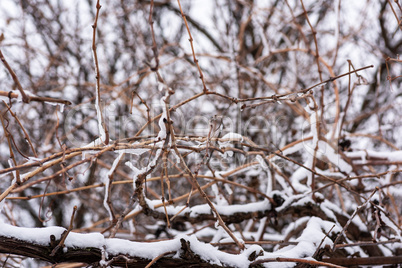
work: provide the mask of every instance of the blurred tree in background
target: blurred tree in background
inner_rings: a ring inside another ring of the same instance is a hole
[[[0,69],[0,134],[0,182],[1,218],[5,223],[22,227],[62,226],[75,233],[100,232],[105,236],[140,242],[173,241],[182,235],[195,235],[198,240],[214,246],[217,252],[234,255],[253,250],[247,258],[249,266],[268,265],[286,261],[286,267],[320,264],[307,259],[343,265],[369,265],[377,256],[378,265],[401,262],[401,221],[402,107],[401,83],[402,9],[398,1],[200,1],[102,1],[2,0],[0,4],[0,46],[3,65]],[[28,240],[39,252],[29,254],[13,250],[9,243],[21,238],[0,232],[0,252],[17,255],[0,254],[4,266],[35,265],[41,260],[56,263],[68,261],[86,262],[95,266],[118,265],[179,265],[213,265],[209,258],[183,242],[177,252],[168,252],[157,259],[111,253],[106,257],[98,250],[89,257],[71,257],[54,248],[62,245],[67,232],[48,245]],[[217,266],[234,266],[217,255]],[[311,249],[300,250],[303,238],[310,242]],[[321,225],[311,237],[306,232]],[[174,253],[180,259],[171,263]],[[54,252],[41,255],[46,249]]]

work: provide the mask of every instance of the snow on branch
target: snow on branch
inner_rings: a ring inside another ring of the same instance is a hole
[[[25,1],[23,5],[5,0],[6,5],[0,5],[0,56],[3,66],[0,77],[0,260],[4,267],[36,267],[44,261],[52,263],[79,262],[94,266],[151,267],[187,266],[208,267],[275,267],[368,265],[369,261],[379,265],[393,264],[399,260],[402,232],[401,225],[402,105],[401,61],[397,56],[402,47],[399,19],[402,8],[397,2],[369,0],[363,5],[357,1],[335,1],[333,6],[316,1],[228,1],[223,5],[218,1],[78,1],[75,6],[63,1]]]

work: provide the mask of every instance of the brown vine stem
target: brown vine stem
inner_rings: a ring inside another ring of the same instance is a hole
[[[296,245],[299,243],[297,242],[293,242],[281,240],[277,241],[272,241],[261,240],[257,241],[244,241],[245,244],[250,245],[279,245],[283,246],[283,245],[287,246],[288,245]],[[223,246],[232,245],[235,243],[233,242],[217,242],[215,243],[209,243],[213,246]]]
[[[334,248],[341,248],[359,246],[367,246],[378,245],[382,245],[390,243],[399,243],[402,241],[399,239],[391,239],[387,241],[367,242],[369,241],[360,241],[353,243],[343,244],[339,244]]]
[[[313,138],[313,142],[317,143],[315,144],[311,168],[313,172],[311,174],[311,182],[312,196],[313,200],[316,200],[315,193],[314,191],[316,187],[316,183],[315,178],[316,180],[315,173],[315,169],[317,161],[317,152],[319,148],[319,142],[321,138],[321,134],[322,118],[323,112],[321,113],[321,117],[320,119],[318,113],[315,113],[316,120],[315,125],[315,129],[316,133],[312,133],[314,137],[314,135],[316,135],[316,139]],[[310,96],[311,100],[314,104],[312,111],[318,109],[318,106],[313,95],[311,93]]]
[[[187,193],[183,195],[172,200],[173,202],[173,203],[186,199],[190,196],[190,193],[193,196],[199,193],[198,190],[199,189],[194,189],[192,193],[190,192]],[[138,210],[126,216],[125,219],[126,220],[133,218],[142,213],[142,210]],[[203,189],[203,190],[208,188],[217,182],[214,181],[200,187]],[[104,223],[104,220],[102,220],[98,222],[93,224],[90,228],[91,228],[100,224]],[[161,203],[156,205],[155,204],[154,208],[159,208],[163,206],[163,204]],[[180,213],[178,213],[171,218],[170,220],[173,221],[173,217],[174,218],[180,214],[183,211],[180,211]]]
[[[12,77],[17,87],[21,94],[23,102],[28,103],[30,102],[30,97],[26,95],[26,94],[23,89],[21,84],[18,79],[18,78],[15,73],[12,69],[10,65],[9,65],[2,52],[0,48],[0,58],[6,68]]]
[[[150,8],[149,21],[150,26],[151,30],[152,42],[152,50],[154,55],[155,61],[155,65],[154,67],[150,67],[151,70],[157,72],[157,71],[159,67],[159,59],[157,50],[157,46],[155,37],[153,25],[154,23],[152,18],[154,5],[154,0],[151,0]]]
[[[389,6],[390,6],[393,13],[397,21],[399,27],[402,31],[402,26],[401,22],[398,17],[398,16],[395,11],[390,0],[387,0],[389,4]],[[396,1],[395,1],[399,7],[400,8],[402,8],[398,5],[400,4]]]
[[[67,105],[71,105],[72,104],[70,101],[66,100],[58,99],[49,97],[33,96],[29,96],[29,101],[32,102],[32,101],[39,102],[47,102],[58,103]],[[0,96],[9,97],[7,98],[14,99],[18,99],[19,95],[17,93],[10,91],[0,91]]]
[[[153,259],[145,268],[149,268],[157,261],[163,257],[167,255],[174,254],[177,252],[175,251],[168,251],[170,252],[166,252],[161,254]]]
[[[185,23],[189,37],[189,41],[191,46],[194,63],[195,63],[198,69],[201,81],[202,81],[203,87],[203,91],[206,92],[208,91],[206,86],[203,73],[199,65],[198,60],[195,55],[193,40],[188,23],[185,15],[183,12],[181,5],[180,0],[177,0],[179,7],[181,15]]]
[[[344,73],[340,75],[334,77],[330,77],[330,78],[326,80],[316,84],[308,88],[302,90],[299,92],[305,93],[314,88],[315,87],[325,84],[329,82],[331,82],[335,80],[353,73],[356,73],[365,69],[372,68],[374,67],[374,65],[370,65],[368,66],[362,67],[358,69],[356,69],[352,71]],[[280,95],[276,97],[280,97],[283,95]]]
[[[136,94],[142,104],[146,107],[147,117],[147,121],[150,121],[151,120],[150,115],[150,109],[145,100],[143,100],[139,94],[135,91],[133,91],[132,94],[132,98],[131,105],[133,105],[134,94],[135,96]],[[132,106],[130,109],[130,113],[132,114]]]
[[[316,84],[305,89],[300,90],[295,93],[302,93],[304,94],[316,87],[338,79],[345,76],[349,75],[351,73],[355,73],[362,70],[369,68],[373,68],[374,66],[373,65],[369,65],[340,75],[332,77],[322,82],[320,82]],[[218,95],[209,91],[205,91],[207,92],[201,92],[177,104],[173,106],[169,109],[169,113],[184,105],[204,95],[209,94],[211,94]],[[138,131],[133,137],[135,138],[139,136],[146,128],[149,124],[160,118],[162,115],[162,113],[154,117],[141,127]],[[281,95],[276,95],[276,98],[280,98],[288,96],[290,94],[279,94]],[[231,98],[226,96],[226,98],[230,98],[231,102],[236,100],[235,98]],[[269,97],[264,98],[266,99],[273,98],[271,97],[273,96]],[[248,99],[240,100],[237,101],[245,101]]]
[[[37,158],[38,156],[35,149],[32,144],[31,140],[27,132],[23,126],[21,122],[15,113],[13,113],[10,106],[5,102],[3,102],[6,106],[8,110],[9,113],[13,116],[20,127],[24,134],[25,139],[28,143],[35,157]]]
[[[213,213],[219,224],[233,240],[239,248],[240,250],[244,250],[245,248],[244,244],[239,241],[229,228],[228,228],[213,204],[210,200],[205,192],[197,180],[197,177],[198,169],[195,174],[192,172],[186,163],[182,155],[179,151],[176,145],[175,137],[174,133],[173,126],[170,122],[168,126],[170,128],[171,138],[171,145],[173,148],[176,154],[179,158],[182,165],[188,175],[190,176],[192,183],[196,188],[200,194],[205,200],[210,207]],[[167,111],[169,111],[168,108]]]
[[[312,165],[312,169],[315,170],[317,152],[319,148],[318,143],[320,139],[321,135],[322,127],[321,123],[325,122],[323,121],[324,112],[324,85],[321,85],[321,96],[320,100],[321,108],[321,114],[319,115],[315,112],[316,120],[316,126],[315,128],[317,133],[316,142],[314,150],[313,160]],[[320,66],[318,44],[316,34],[317,36],[317,32],[312,25],[310,21],[308,16],[307,11],[304,5],[303,0],[300,0],[302,7],[304,11],[304,14],[312,32],[315,46],[316,50],[315,57],[316,62],[320,81],[321,82],[323,81],[322,76],[322,71]],[[313,193],[312,197],[315,201],[315,196],[314,192],[315,188],[315,176],[313,172],[311,175],[311,186]],[[319,109],[313,96],[310,97],[314,103],[314,108]]]
[[[69,154],[54,160],[46,164],[41,166],[33,171],[25,175],[21,179],[21,184],[24,183],[34,176],[43,171],[51,167],[64,161],[72,158],[81,154],[81,152],[76,152]],[[55,173],[49,176],[41,179],[48,180],[53,178],[60,174],[61,174],[74,167],[94,159],[106,152],[115,149],[115,145],[111,145],[102,149],[101,151],[88,158],[82,160],[74,163]],[[20,184],[14,183],[6,189],[0,196],[0,202],[12,191],[17,188]],[[63,153],[60,154],[63,155]]]
[[[39,166],[41,167],[46,163],[57,158],[61,157],[65,155],[67,160],[67,154],[68,155],[73,154],[75,155],[69,156],[68,157],[70,158],[78,155],[82,153],[82,152],[94,150],[92,151],[99,151],[104,149],[104,147],[86,147],[82,148],[78,148],[68,149],[63,152],[59,152],[54,154],[50,156],[34,162],[20,165],[15,167],[12,167],[0,170],[0,175],[3,174],[22,169],[27,168]],[[112,149],[116,149],[116,145],[111,145]]]
[[[93,37],[92,48],[95,66],[96,80],[96,98],[95,103],[97,110],[97,115],[100,126],[99,127],[100,136],[106,140],[102,141],[107,145],[109,142],[109,135],[107,127],[105,123],[105,121],[101,111],[100,102],[100,75],[99,66],[96,48],[96,36],[97,24],[99,16],[100,8],[101,8],[100,1],[101,0],[97,0],[96,7],[96,12],[94,24],[92,25],[93,31]]]
[[[347,72],[340,75],[331,77],[323,81],[304,89],[302,89],[296,92],[292,92],[284,94],[278,94],[269,96],[254,98],[238,99],[221,94],[214,92],[209,91],[205,93],[208,95],[212,94],[229,100],[235,103],[242,102],[260,100],[283,100],[282,98],[288,97],[289,98],[296,93],[301,93],[305,94],[307,93],[314,88],[336,80],[343,77],[369,68],[373,68],[374,66],[373,65],[369,65],[358,69],[355,69],[352,71]]]
[[[106,185],[103,183],[98,184],[84,186],[73,189],[43,194],[28,196],[21,196],[7,197],[8,200],[27,200],[45,197],[57,195],[69,194],[75,192],[87,190],[94,188],[103,187]],[[204,189],[208,188],[217,182],[226,183],[237,187],[242,188],[248,191],[259,195],[267,199],[272,203],[275,203],[272,199],[265,194],[261,192],[256,189],[228,180],[215,177],[202,175],[198,175],[199,178],[203,178],[213,181],[201,187]],[[175,203],[185,199],[191,194],[187,193],[183,195],[170,200],[165,204]],[[132,179],[128,179],[126,180],[118,181],[114,181],[110,184],[114,185],[127,184],[132,184]],[[175,179],[183,177],[191,177],[186,174],[180,174],[178,175],[169,175],[170,179]],[[160,176],[156,177],[152,177],[147,179],[148,182],[160,180]],[[154,206],[154,208],[158,208],[163,206],[163,202]],[[198,190],[194,190],[193,195],[198,192]],[[146,191],[150,191],[149,187]],[[224,178],[224,175],[221,176]]]
[[[240,250],[244,250],[244,244],[239,241],[234,235],[229,228],[228,228],[213,204],[210,200],[207,195],[198,182],[196,177],[186,164],[184,159],[182,155],[180,153],[176,146],[174,146],[174,149],[182,164],[187,173],[189,174],[192,181],[201,195],[206,201],[208,205],[209,205],[221,227],[222,227],[233,240],[240,249]],[[173,140],[172,143],[174,144]]]
[[[262,264],[268,262],[289,262],[302,263],[312,265],[314,266],[321,265],[328,267],[341,268],[346,268],[343,266],[341,266],[325,262],[319,261],[311,260],[296,258],[290,258],[278,257],[276,258],[268,258],[255,261],[252,264],[251,262],[251,267],[258,266],[256,265]]]
[[[344,265],[348,267],[365,267],[367,266],[372,267],[376,266],[389,267],[399,267],[396,265],[402,263],[402,257],[400,256],[391,256],[383,257],[378,256],[374,257],[358,257],[354,258],[346,257],[339,258],[341,257],[326,258],[322,260],[328,262],[326,263],[331,263],[335,264]],[[388,264],[395,264],[394,266],[390,265],[385,265]]]
[[[183,105],[187,103],[204,95],[205,95],[205,92],[201,92],[175,105],[170,108],[169,109],[168,111],[169,113],[175,110]],[[149,124],[160,118],[162,115],[162,113],[154,117],[141,127],[138,131],[134,136],[134,138],[139,136],[146,128]]]
[[[324,81],[323,80],[322,75],[322,70],[321,70],[319,58],[320,58],[318,46],[318,43],[316,35],[317,35],[317,31],[314,28],[310,21],[308,16],[307,11],[304,5],[303,0],[300,0],[306,19],[313,35],[314,42],[316,51],[315,55],[316,65],[317,65],[320,82]],[[324,87],[322,84],[321,89],[321,96],[320,100],[321,104],[321,116],[320,120],[323,121],[324,107]],[[320,129],[318,129],[318,134],[320,133]]]
[[[362,208],[363,208],[369,203],[371,198],[379,189],[380,188],[376,188],[367,199],[363,204],[357,207],[352,215],[349,219],[347,223],[345,225],[342,230],[338,235],[335,240],[333,244],[332,251],[335,251],[337,243],[342,235],[343,235],[348,227],[352,221],[352,220]]]
[[[135,199],[133,195],[130,199],[128,206],[125,209],[121,215],[119,215],[118,219],[115,223],[114,228],[112,224],[111,226],[112,230],[111,230],[109,238],[114,238],[118,230],[121,225],[121,224],[125,219],[127,215],[131,210],[132,206],[134,205],[136,200]]]
[[[55,256],[55,255],[59,249],[64,247],[64,243],[68,235],[71,231],[73,228],[73,223],[75,214],[77,210],[77,206],[74,206],[72,216],[71,216],[69,228],[64,232],[58,245],[54,248],[49,256]]]
[[[322,81],[322,71],[320,67],[319,61],[319,57],[318,44],[316,34],[317,36],[317,32],[312,25],[310,21],[308,16],[307,11],[304,5],[303,0],[300,0],[304,13],[305,16],[310,28],[312,32],[315,45],[316,51],[316,52],[315,56],[318,70],[320,81]]]
[[[8,126],[8,120],[2,115],[6,112],[1,111],[0,114],[0,120],[3,128],[4,134],[5,138],[6,137],[8,144],[10,156],[10,162],[11,160],[13,164],[10,166],[14,165],[15,167],[17,164],[12,147],[12,136],[8,130],[7,128]],[[18,184],[18,186],[21,182],[20,179],[20,175],[18,169],[15,173],[16,184]],[[6,120],[7,122],[7,123],[5,122]],[[1,203],[1,199],[0,201]]]

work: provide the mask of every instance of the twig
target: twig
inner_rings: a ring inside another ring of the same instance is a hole
[[[23,102],[28,103],[30,102],[30,98],[24,91],[21,84],[20,83],[18,78],[13,70],[6,60],[0,48],[0,58],[6,68],[12,77],[22,97]]]
[[[165,169],[163,168],[161,172],[161,180],[160,178],[161,186],[161,201],[162,201],[165,213],[167,226],[169,228],[171,227],[169,217],[166,206],[165,201],[165,196],[164,198],[165,193],[163,176],[164,174]],[[164,152],[162,158],[162,161],[164,161],[163,159],[167,157],[166,156],[167,152]]]
[[[228,234],[235,242],[238,247],[242,250],[244,249],[244,244],[241,243],[234,235],[226,225],[217,211],[215,207],[206,194],[204,190],[203,190],[198,182],[196,177],[188,167],[183,158],[183,157],[175,146],[174,149],[177,155],[178,155],[183,166],[186,171],[190,176],[190,177],[197,189],[210,207],[214,213],[215,216],[219,223],[219,224]]]
[[[319,55],[318,44],[316,34],[317,36],[317,32],[312,25],[310,21],[308,16],[307,11],[304,5],[303,0],[300,0],[304,13],[305,16],[309,26],[313,35],[314,42],[316,51],[315,55],[319,76],[320,81],[322,82],[322,72],[319,61]],[[323,86],[322,89],[321,101],[323,101],[324,96],[323,93]],[[325,103],[321,103],[322,107],[324,104]]]
[[[353,243],[341,244],[337,244],[335,248],[341,248],[359,246],[374,246],[386,244],[391,243],[399,243],[402,241],[399,239],[391,239],[387,241],[378,241],[374,242],[366,241],[360,241]]]
[[[324,110],[325,106],[324,99],[324,85],[321,85],[321,97],[320,95],[321,114],[315,113],[316,119],[316,127],[314,128],[316,131],[316,137],[315,142],[316,140],[312,162],[312,169],[315,170],[317,152],[319,148],[319,141],[321,137],[321,134],[324,121]],[[300,0],[304,13],[304,14],[312,32],[316,51],[315,56],[320,82],[324,81],[323,80],[322,75],[322,71],[320,65],[318,44],[316,34],[317,36],[317,32],[312,25],[309,19],[307,12],[304,5],[303,0]],[[316,183],[315,182],[315,176],[313,172],[310,176],[311,176],[311,188],[313,191],[312,196],[315,201],[316,198],[314,192]],[[310,96],[316,107],[318,106],[315,101],[314,96]]]
[[[302,90],[301,92],[305,93],[312,89],[312,88],[325,84],[329,82],[331,82],[342,77],[349,75],[353,73],[357,73],[358,72],[369,68],[373,68],[375,66],[373,65],[370,65],[357,69],[348,72],[334,77],[330,77],[330,78],[322,82],[316,84],[308,88]]]
[[[362,257],[352,258],[348,257],[340,258],[341,257],[327,258],[323,259],[324,262],[342,265],[344,265],[348,267],[361,267],[370,266],[368,267],[378,266],[387,267],[386,264],[395,264],[395,266],[390,266],[393,267],[398,267],[397,265],[402,263],[402,257],[400,256],[390,256],[380,257],[377,256],[373,257]]]
[[[33,96],[29,96],[29,102],[35,101],[36,102],[45,102],[58,103],[67,105],[71,105],[73,103],[69,102],[71,101],[54,98],[49,97]],[[9,97],[7,98],[14,99],[18,99],[19,97],[18,93],[12,91],[6,92],[8,91],[0,91],[0,96]]]
[[[251,263],[251,267],[268,262],[288,262],[303,263],[316,266],[319,265],[323,265],[327,267],[342,268],[346,268],[346,267],[333,264],[325,262],[320,261],[303,259],[299,258],[290,258],[278,257],[276,258],[267,258],[258,260]]]
[[[378,188],[376,188],[362,205],[358,206],[353,213],[345,225],[342,230],[338,235],[335,240],[332,249],[332,251],[335,251],[337,243],[341,236],[344,235],[345,232],[348,227],[352,221],[352,220],[362,208],[363,208],[369,203],[372,196],[377,192]]]
[[[12,169],[12,166],[17,166],[17,162],[12,148],[13,138],[7,128],[8,128],[8,121],[4,116],[5,112],[1,111],[0,112],[0,119],[3,129],[4,134],[7,140],[9,149],[10,156],[10,160],[9,162]],[[15,175],[16,184],[19,185],[21,184],[20,175],[18,170],[16,170]],[[5,122],[6,120],[7,122],[7,123]],[[0,201],[1,203],[1,199]]]
[[[173,111],[182,106],[206,94],[204,93],[206,92],[201,92],[173,106],[169,109],[169,112]],[[134,136],[134,138],[139,136],[147,127],[150,124],[161,117],[162,115],[162,113],[153,118],[141,127],[138,131]]]
[[[202,71],[199,65],[198,60],[195,55],[194,45],[193,44],[193,40],[187,20],[185,15],[183,12],[180,2],[180,0],[177,0],[179,7],[181,15],[185,23],[189,37],[189,40],[191,47],[193,58],[193,60],[197,67],[199,72],[200,78],[202,82],[203,86],[203,91],[206,92],[208,91],[204,80],[204,76]]]
[[[402,21],[400,20],[399,20],[398,16],[395,11],[390,0],[387,0],[396,19],[398,24],[398,26],[400,29],[401,31],[402,29]],[[395,1],[399,7],[401,10],[401,7],[398,2],[399,1]]]
[[[150,114],[150,109],[146,102],[146,101],[143,100],[139,94],[135,91],[133,91],[132,94],[132,99],[134,98],[134,95],[138,95],[136,96],[140,99],[141,103],[145,105],[147,114],[147,120],[150,121],[151,121]],[[131,106],[130,112],[131,114],[132,112],[132,108]],[[133,100],[132,100],[131,104],[132,106],[133,101]]]
[[[77,206],[74,206],[72,216],[71,216],[69,228],[64,232],[58,245],[54,248],[49,256],[55,256],[57,252],[60,248],[64,247],[64,243],[68,235],[71,231],[73,228],[73,223],[75,214],[77,210]]]
[[[107,127],[105,123],[105,120],[102,114],[100,103],[100,75],[99,66],[96,48],[96,36],[97,24],[100,10],[101,6],[100,4],[100,0],[97,0],[96,7],[96,12],[94,24],[92,25],[93,31],[93,37],[92,48],[94,60],[96,77],[96,97],[95,104],[97,112],[97,116],[99,128],[99,134],[105,144],[108,145],[109,141],[109,135]]]
[[[155,66],[150,68],[152,71],[157,72],[159,67],[159,59],[158,54],[156,41],[155,37],[153,24],[154,24],[152,17],[153,16],[154,0],[151,0],[150,6],[150,10],[149,19],[148,21],[150,25],[151,30],[152,42],[152,50],[154,55],[155,61]]]
[[[311,256],[314,258],[316,258],[318,254],[321,247],[321,246],[324,242],[327,237],[329,238],[329,235],[333,229],[334,227],[335,229],[335,225],[333,225],[330,230],[326,233],[325,234],[319,245],[318,245],[316,250],[314,254]]]
[[[169,251],[164,253],[163,253],[156,257],[146,266],[145,267],[145,268],[149,268],[156,262],[163,257],[167,255],[174,254],[177,252],[175,251]]]
[[[297,242],[293,242],[281,240],[277,241],[265,241],[262,240],[258,241],[244,241],[244,244],[251,245],[282,245],[280,246],[286,245],[284,246],[291,245],[296,245],[299,243]],[[216,243],[209,243],[213,246],[224,246],[236,244],[233,242],[218,242]]]
[[[194,187],[193,189],[194,186],[193,186],[190,191],[188,195],[188,196],[185,206],[171,218],[170,221],[172,221],[179,215],[187,208],[189,207],[189,203],[192,196],[193,191]]]
[[[111,215],[111,220],[113,223],[116,219],[116,218],[112,204],[111,197],[111,193],[113,178],[114,178],[113,173],[107,176],[109,177],[107,178],[109,181],[105,186],[105,195],[107,195],[106,203],[109,209]]]
[[[135,197],[133,194],[130,199],[130,201],[128,205],[121,215],[119,216],[118,220],[117,220],[115,225],[110,234],[109,238],[113,238],[117,232],[121,224],[125,219],[125,218],[131,210],[133,206],[135,203]]]
[[[35,157],[37,158],[38,156],[35,149],[32,144],[31,140],[27,132],[20,121],[16,114],[12,112],[11,108],[4,100],[3,102],[7,108],[9,113],[14,117],[24,134],[25,139],[28,143]]]
[[[82,154],[80,153],[82,152],[74,152],[65,157],[65,159],[62,157],[52,161],[42,166],[27,174],[22,178],[21,179],[21,183],[24,183],[37,174],[65,160],[66,159],[69,159]],[[47,177],[41,179],[44,181],[48,180],[57,176],[76,166],[77,166],[92,160],[96,158],[106,152],[115,149],[115,145],[111,145],[102,149],[101,151],[94,155],[90,157],[74,163],[55,173]],[[14,183],[5,190],[0,196],[0,203],[8,194],[19,186],[19,184],[15,183]]]

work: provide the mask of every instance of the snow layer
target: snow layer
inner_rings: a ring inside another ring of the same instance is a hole
[[[267,199],[263,201],[246,204],[240,205],[220,205],[214,204],[214,206],[220,215],[231,215],[235,213],[245,213],[268,210],[272,207]],[[190,217],[196,217],[201,214],[207,214],[211,213],[211,207],[207,204],[203,204],[201,205],[197,205],[190,208],[188,207],[182,211],[183,214],[190,212]],[[170,206],[166,207],[168,214],[173,215],[179,213],[185,206],[175,206],[177,207]],[[151,207],[153,207],[161,203],[159,200],[147,200],[147,204]],[[160,208],[155,209],[161,212],[164,212],[164,208],[160,206]]]
[[[68,248],[95,248],[104,249],[107,256],[123,254],[128,254],[132,256],[149,259],[150,260],[164,253],[174,251],[178,252],[174,255],[178,258],[181,250],[181,239],[190,242],[190,247],[193,252],[198,255],[204,260],[212,264],[232,266],[233,267],[246,267],[250,264],[248,257],[253,251],[263,251],[259,246],[251,246],[240,254],[231,254],[220,251],[211,245],[201,242],[194,236],[179,236],[172,240],[148,243],[128,241],[128,240],[113,238],[105,238],[101,233],[94,233],[84,234],[69,232],[64,245]],[[58,241],[61,237],[62,233],[67,229],[60,227],[32,228],[18,227],[10,225],[4,223],[0,223],[0,236],[10,237],[36,244],[46,246],[50,245],[50,238],[53,234]]]
[[[325,221],[317,217],[313,217],[308,220],[307,225],[302,234],[296,241],[299,244],[295,245],[290,245],[280,249],[273,253],[264,252],[264,255],[256,259],[274,258],[278,257],[293,258],[311,258],[314,254],[319,246],[321,249],[327,245],[332,246],[333,244],[332,240],[325,235],[332,229],[331,233],[336,233],[341,231],[340,227],[335,225],[333,222]],[[292,267],[296,266],[296,263],[274,263],[265,263],[264,266],[267,267]]]
[[[351,158],[356,157],[360,157],[364,163],[367,157],[374,157],[379,158],[386,159],[389,161],[402,161],[402,151],[388,152],[380,152],[369,150],[365,150],[363,151],[345,152],[346,156]]]

